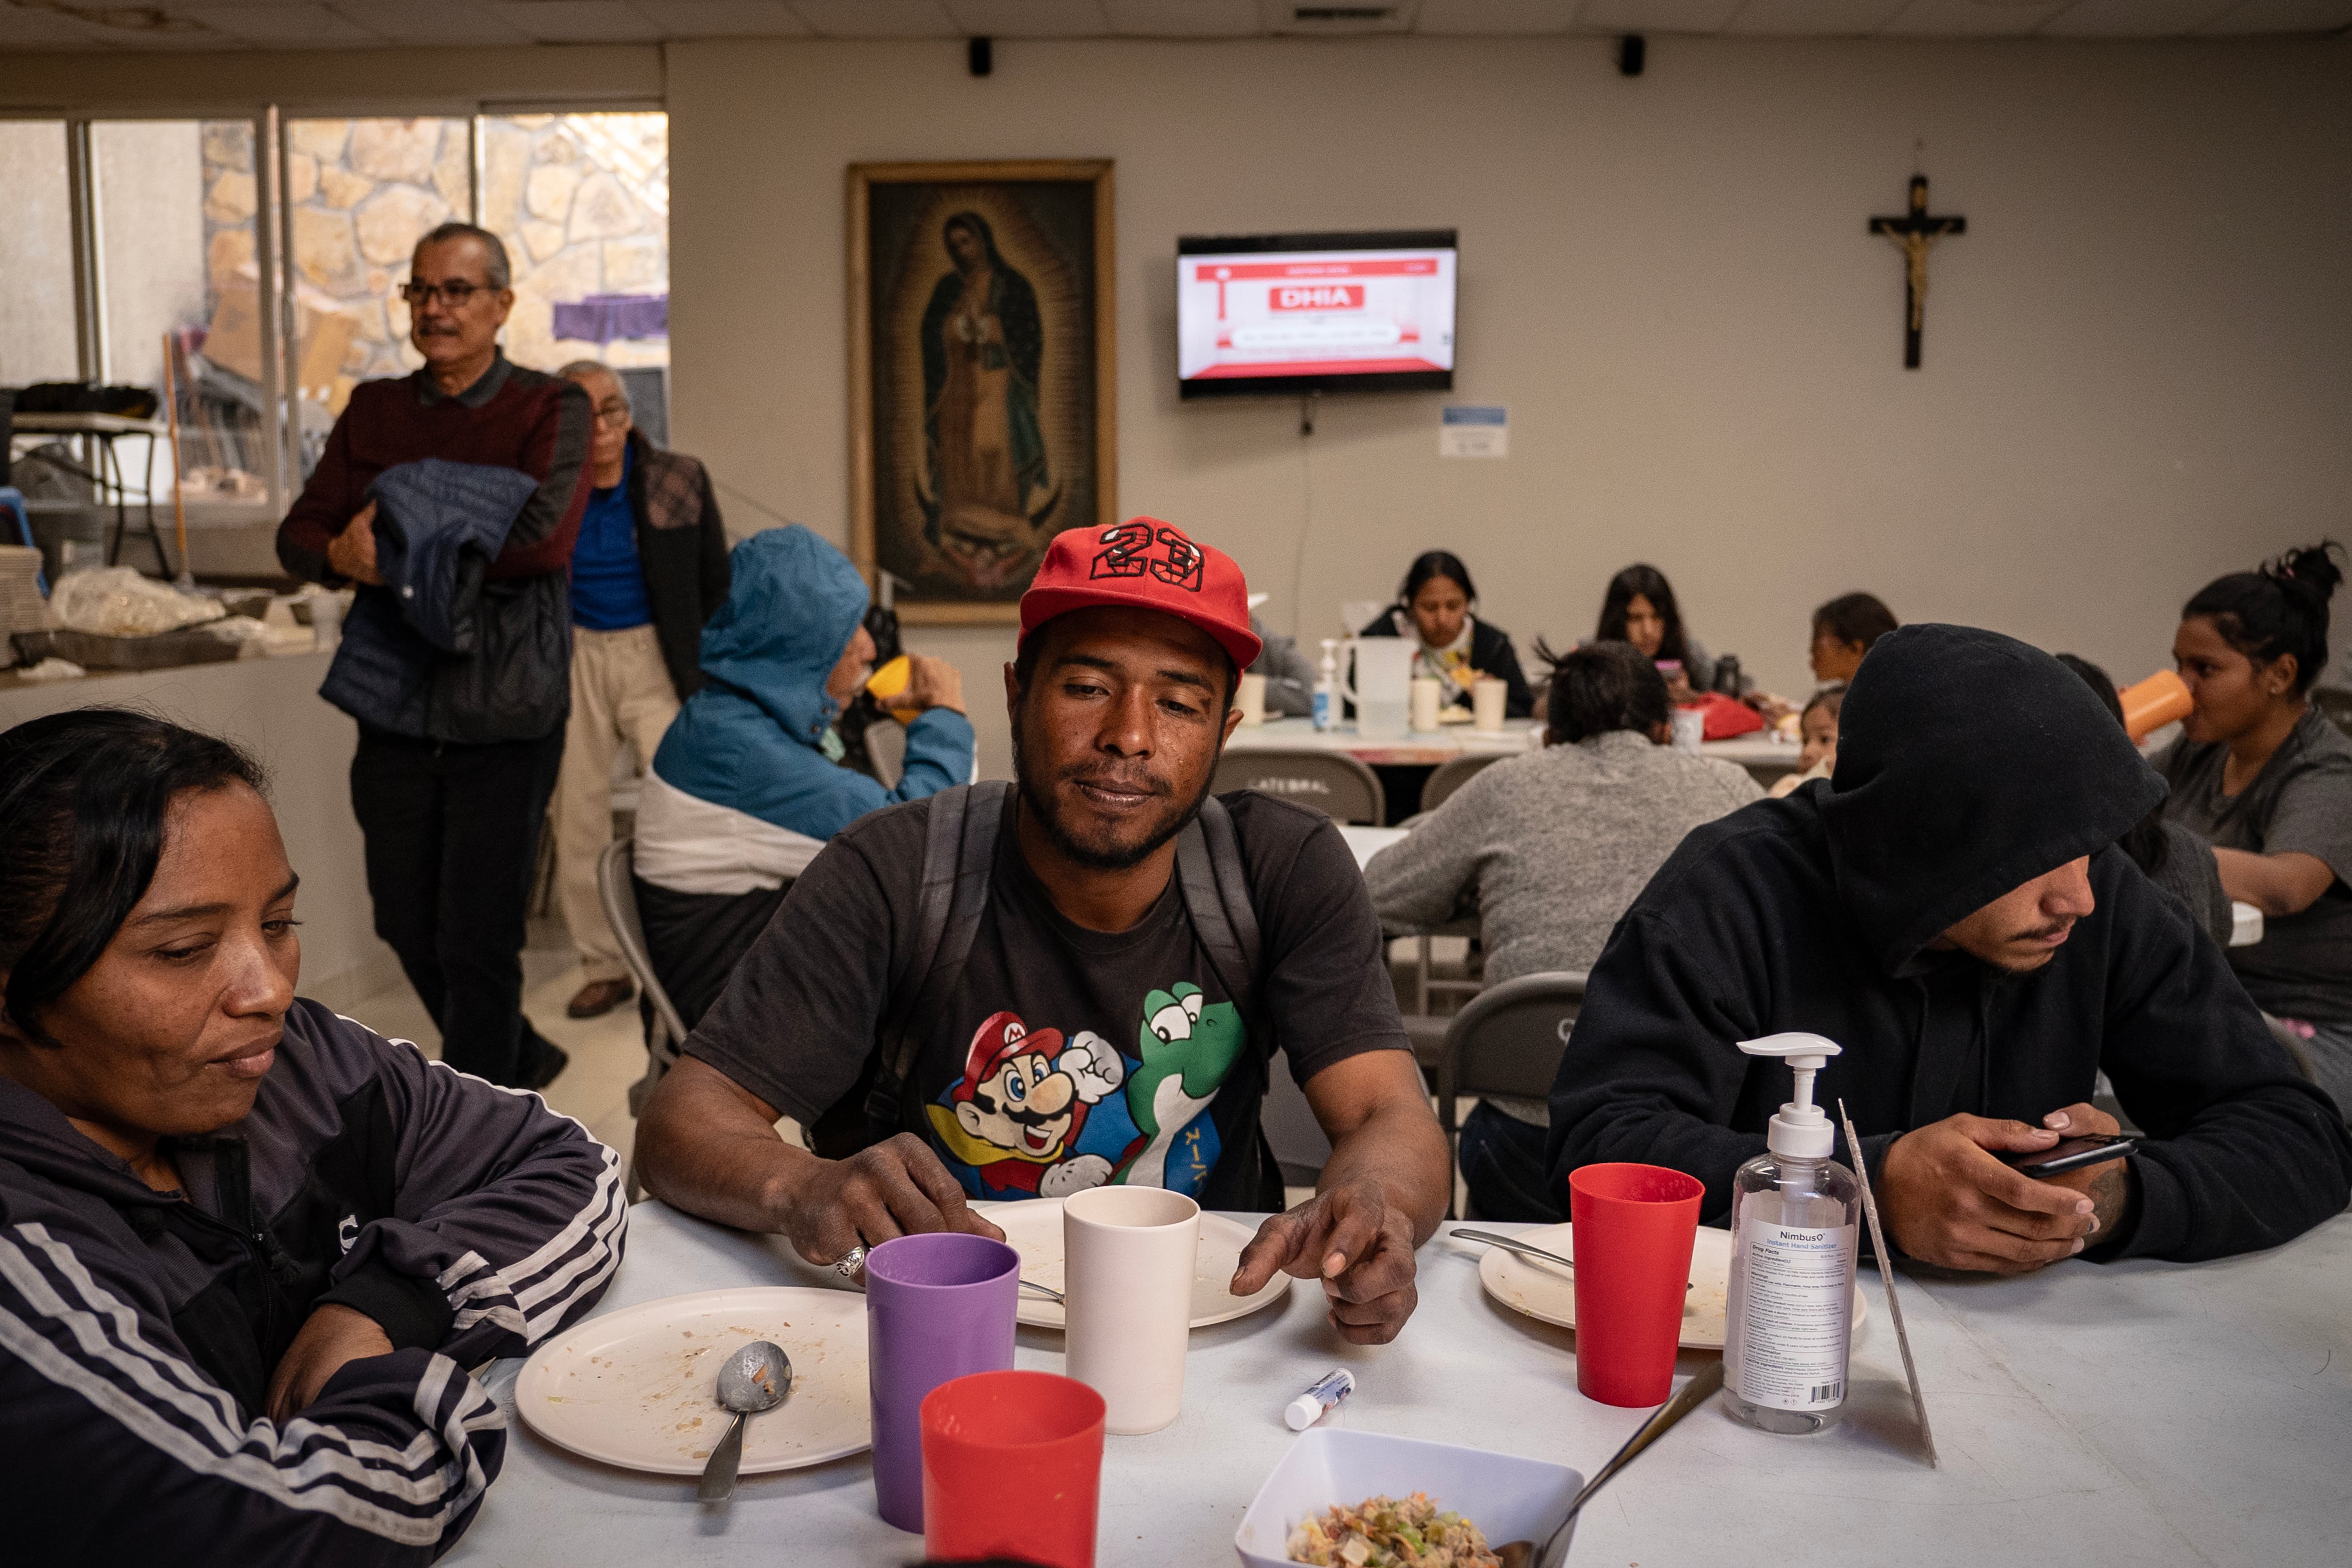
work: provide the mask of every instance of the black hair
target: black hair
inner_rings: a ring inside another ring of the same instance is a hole
[[[1682,661],[1687,671],[1688,658],[1683,624],[1672,587],[1661,571],[1646,563],[1636,563],[1619,572],[1609,583],[1593,641],[1627,641],[1628,606],[1634,596],[1645,597],[1664,621],[1663,635],[1654,659]]]
[[[1475,602],[1478,596],[1465,564],[1455,555],[1442,549],[1423,552],[1412,562],[1400,585],[1397,604],[1409,609],[1421,588],[1433,578],[1445,577],[1460,585],[1465,600]]]
[[[1878,638],[1898,628],[1900,623],[1890,609],[1875,596],[1864,592],[1844,594],[1822,605],[1813,612],[1812,629],[1816,636],[1827,630],[1840,644],[1859,644],[1866,653]]]
[[[2162,827],[2164,808],[2160,802],[2147,816],[2129,828],[2117,839],[2117,845],[2148,877],[2153,878],[2168,859],[2168,843]],[[2059,662],[2081,679],[2098,696],[2119,727],[2125,727],[2125,718],[2117,688],[2103,668],[2068,652],[2055,656]]]
[[[1816,708],[1826,708],[1833,721],[1840,717],[1848,685],[1841,681],[1825,686],[1816,690],[1800,711],[1800,721]]]
[[[1552,742],[1565,744],[1622,729],[1648,735],[1658,726],[1668,721],[1671,706],[1664,679],[1653,662],[1631,644],[1621,640],[1597,641],[1556,656],[1539,637],[1534,646],[1537,657],[1550,667],[1546,720]]]
[[[2300,697],[2327,667],[2328,599],[2345,575],[2332,556],[2344,548],[2330,539],[2315,545],[2285,552],[2254,572],[2230,574],[2207,585],[2183,606],[2181,619],[2210,618],[2224,642],[2257,664],[2267,664],[2291,653],[2298,660],[2294,692]]]
[[[263,793],[267,784],[259,764],[235,744],[135,710],[100,707],[70,710],[29,721],[0,734],[0,967],[8,971],[0,1009],[16,1028],[47,1045],[58,1044],[40,1028],[37,1015],[91,969],[151,884],[160,861],[169,806],[179,795],[241,784]]]

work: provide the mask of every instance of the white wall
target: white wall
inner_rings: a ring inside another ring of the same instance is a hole
[[[999,44],[992,79],[969,78],[961,44],[747,43],[671,46],[675,434],[738,493],[845,542],[847,500],[843,167],[863,160],[1108,156],[1117,159],[1121,508],[1169,516],[1240,557],[1276,627],[1328,636],[1341,599],[1383,596],[1418,549],[1454,547],[1479,576],[1486,615],[1528,642],[1589,635],[1605,576],[1638,558],[1669,572],[1697,634],[1784,690],[1802,689],[1809,608],[1855,586],[1880,592],[1904,617],[1968,620],[2085,654],[2131,679],[2164,660],[2179,604],[2211,575],[2326,530],[2352,535],[2352,49],[2344,45],[1794,43],[1654,39],[1644,78],[1620,79],[1601,40]],[[1512,457],[1481,464],[1436,457],[1437,395],[1325,399],[1316,437],[1300,439],[1295,402],[1179,405],[1174,390],[1172,250],[1179,233],[1450,225],[1463,231],[1460,399],[1510,405]],[[1937,210],[1965,213],[1970,231],[1935,252],[1924,371],[1901,369],[1902,263],[1864,220],[1897,210],[1921,140]],[[916,640],[961,662],[982,717],[984,772],[1009,764],[994,693],[1010,632],[931,629]],[[736,528],[772,521],[729,495]]]

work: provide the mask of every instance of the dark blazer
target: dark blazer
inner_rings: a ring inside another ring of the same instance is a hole
[[[632,431],[630,496],[639,561],[664,661],[680,701],[700,689],[705,679],[698,665],[702,626],[727,599],[730,583],[728,542],[707,470],[698,458],[653,447],[639,432]]]
[[[1472,616],[1471,666],[1482,674],[1507,681],[1507,717],[1526,718],[1533,716],[1533,693],[1523,674],[1509,633]],[[1360,637],[1395,637],[1401,635],[1393,618],[1399,612],[1391,606],[1361,629]],[[1450,700],[1462,706],[1471,705],[1470,692],[1457,689]]]

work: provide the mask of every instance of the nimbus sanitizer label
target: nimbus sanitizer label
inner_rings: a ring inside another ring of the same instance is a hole
[[[1856,1239],[1853,1226],[1795,1227],[1753,1218],[1743,1226],[1738,1240],[1745,1256],[1745,1281],[1732,1384],[1738,1397],[1759,1405],[1799,1413],[1833,1408],[1844,1398],[1851,1303],[1847,1275]]]

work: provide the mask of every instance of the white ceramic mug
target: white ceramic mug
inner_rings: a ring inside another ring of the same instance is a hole
[[[1496,732],[1504,729],[1507,704],[1507,683],[1499,678],[1481,676],[1474,682],[1472,689],[1474,720],[1474,729],[1481,731]]]
[[[1441,713],[1444,700],[1444,683],[1433,678],[1414,678],[1410,684],[1411,729],[1418,731],[1433,732],[1441,728]]]
[[[1263,674],[1244,673],[1240,678],[1235,703],[1242,715],[1241,721],[1244,725],[1257,725],[1265,722],[1266,679]]]
[[[1353,658],[1344,683],[1344,694],[1355,706],[1358,734],[1367,738],[1400,738],[1406,731],[1409,718],[1411,673],[1416,648],[1402,637],[1370,637],[1350,638],[1342,646]]]
[[[1704,710],[1696,707],[1676,707],[1671,714],[1671,742],[1674,749],[1693,753],[1699,752],[1704,741],[1706,717]]]
[[[1107,1403],[1106,1431],[1136,1436],[1171,1425],[1181,1412],[1200,1229],[1200,1206],[1191,1198],[1159,1187],[1099,1186],[1071,1194],[1064,1202],[1066,1372],[1097,1390]]]

